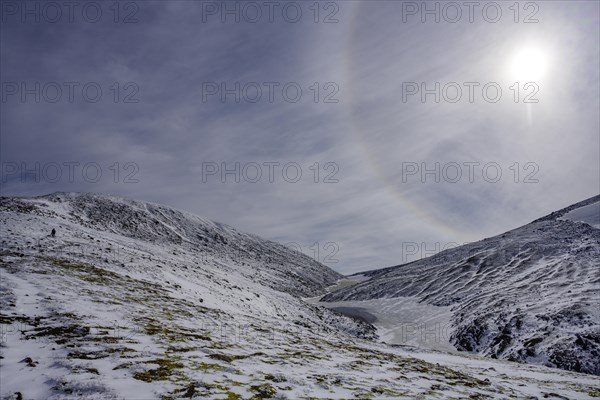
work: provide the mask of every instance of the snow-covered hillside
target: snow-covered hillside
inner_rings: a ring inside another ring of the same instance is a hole
[[[1,245],[0,250],[0,396],[4,399],[143,399],[210,398],[214,399],[319,398],[505,398],[509,397],[590,398],[600,395],[597,377],[535,366],[521,365],[469,355],[459,356],[440,351],[423,351],[410,347],[388,346],[377,342],[374,326],[305,302],[300,298],[321,294],[341,276],[313,260],[286,247],[189,214],[161,206],[102,195],[61,193],[35,198],[0,198]]]
[[[113,197],[90,194],[57,193],[51,195],[29,200],[19,199],[7,199],[2,202],[0,210],[7,211],[30,209],[30,214],[49,217],[30,227],[35,230],[26,232],[26,240],[46,250],[47,254],[63,251],[95,253],[119,260],[127,267],[134,267],[143,259],[149,260],[156,251],[176,256],[178,252],[193,254],[197,265],[203,262],[226,274],[229,262],[240,267],[237,271],[251,279],[295,295],[310,295],[321,291],[342,276],[310,258],[279,244],[262,239],[254,235],[242,233],[231,227],[204,219],[194,215],[158,205]],[[107,249],[97,241],[83,233],[82,228],[99,231],[118,239],[112,249]],[[46,238],[53,227],[59,233],[54,241]],[[179,257],[168,257],[167,262],[176,266]],[[151,245],[151,249],[145,248],[146,244]],[[128,252],[134,253],[128,258]]]
[[[594,226],[599,214],[600,196],[596,196],[498,236],[444,251],[431,257],[395,267],[362,273],[369,278],[355,285],[337,290],[325,296],[321,301],[332,302],[366,300],[399,298],[451,309],[451,320],[448,335],[450,342],[459,350],[474,352],[495,358],[543,365],[592,374],[600,375],[600,230]]]

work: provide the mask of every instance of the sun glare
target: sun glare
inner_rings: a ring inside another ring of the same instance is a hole
[[[510,73],[514,79],[520,82],[534,82],[538,81],[544,77],[548,66],[548,58],[546,53],[541,49],[537,47],[527,47],[521,49],[515,53],[510,62]]]

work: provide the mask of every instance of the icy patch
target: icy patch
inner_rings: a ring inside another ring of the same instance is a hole
[[[451,334],[451,326],[450,319],[452,314],[449,306],[445,307],[435,306],[429,304],[419,303],[417,299],[410,297],[400,297],[402,298],[380,299],[361,301],[319,302],[315,304],[339,311],[347,315],[359,318],[367,313],[376,318],[372,323],[377,329],[377,333],[383,342],[391,344],[415,346],[420,348],[456,352],[456,350],[449,341]]]

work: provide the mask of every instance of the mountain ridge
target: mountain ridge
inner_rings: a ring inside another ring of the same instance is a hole
[[[216,253],[224,258],[237,258],[239,262],[265,265],[267,270],[277,273],[277,279],[271,284],[275,287],[285,287],[290,293],[306,297],[320,292],[343,276],[309,257],[275,242],[264,239],[256,235],[240,232],[231,226],[158,204],[93,193],[56,192],[51,194],[29,198],[3,198],[2,209],[10,210],[11,201],[18,199],[33,208],[37,205],[48,210],[43,201],[47,200],[57,205],[51,212],[57,213],[62,217],[87,227],[122,235],[132,239],[141,239],[157,243],[182,246],[191,251],[200,250],[203,259],[209,258]],[[294,274],[287,275],[284,264],[291,260],[296,268],[301,264],[308,272],[302,275]],[[60,210],[60,206],[63,202],[72,208],[68,210]]]
[[[600,201],[600,194],[576,203],[575,203],[536,219],[528,223],[491,237],[491,238],[502,235],[532,223],[559,218],[574,209],[578,208]],[[372,269],[354,273],[348,276],[357,276],[361,275],[366,276],[371,276],[386,272],[393,269],[414,263],[421,260],[421,259],[409,262],[381,268]],[[428,257],[434,257],[439,254],[452,249],[447,249]],[[483,240],[490,239],[488,238],[484,238]]]
[[[600,282],[600,230],[588,224],[561,218],[573,210],[598,203],[600,196],[594,196],[502,234],[440,252],[430,257],[397,266],[364,273],[369,279],[329,293],[322,298],[322,302],[334,302],[409,297],[423,303],[439,306],[452,306],[452,332],[451,342],[458,350],[475,352],[491,357],[539,364],[600,375],[600,300],[598,293]]]
[[[374,326],[307,302],[301,297],[323,293],[340,276],[308,257],[286,247],[228,227],[218,226],[161,205],[129,206],[118,198],[96,194],[58,194],[45,198],[0,198],[0,330],[0,396],[1,400],[28,399],[167,399],[204,397],[218,399],[379,398],[495,398],[543,396],[590,399],[600,393],[600,388],[594,376],[488,359],[473,354],[458,355],[406,346],[390,346],[376,341],[378,334]]]

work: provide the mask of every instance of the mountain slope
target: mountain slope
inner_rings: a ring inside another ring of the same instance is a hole
[[[83,246],[85,250],[106,253],[106,249],[90,243],[88,238],[71,242],[61,242],[60,238],[70,234],[81,237],[81,233],[73,230],[72,225],[100,231],[126,239],[111,251],[126,266],[135,264],[135,257],[127,258],[128,247],[139,241],[168,249],[172,252],[185,251],[193,253],[198,262],[221,267],[220,262],[229,260],[240,266],[239,272],[247,275],[254,280],[258,279],[270,287],[296,295],[306,296],[321,292],[326,287],[334,283],[341,275],[310,258],[277,243],[268,241],[253,235],[242,233],[231,227],[163,206],[114,197],[87,193],[56,193],[51,195],[30,199],[3,199],[0,210],[11,211],[27,208],[31,214],[53,218],[57,224],[53,225],[43,222],[28,240],[54,244],[48,251],[70,251],[75,246]],[[46,236],[54,226],[58,232],[58,241],[48,241]]]
[[[0,250],[0,398],[5,399],[166,399],[203,397],[212,399],[319,398],[473,398],[542,397],[591,398],[600,393],[595,377],[538,367],[482,359],[476,356],[461,357],[440,352],[426,352],[404,347],[393,347],[372,341],[376,336],[371,325],[304,302],[299,296],[313,295],[337,279],[337,274],[307,257],[282,246],[185,213],[160,206],[101,195],[60,193],[36,198],[0,198],[0,227],[3,235]],[[55,227],[56,237],[48,235]]]
[[[364,273],[369,279],[326,295],[321,301],[369,300],[387,298],[410,297],[422,303],[438,306],[451,306],[451,343],[459,350],[476,352],[490,357],[544,365],[575,371],[600,375],[600,230],[590,226],[597,223],[600,195],[540,218],[529,224],[497,236],[444,251],[433,256],[403,265]],[[582,217],[595,220],[587,223],[578,222]]]

